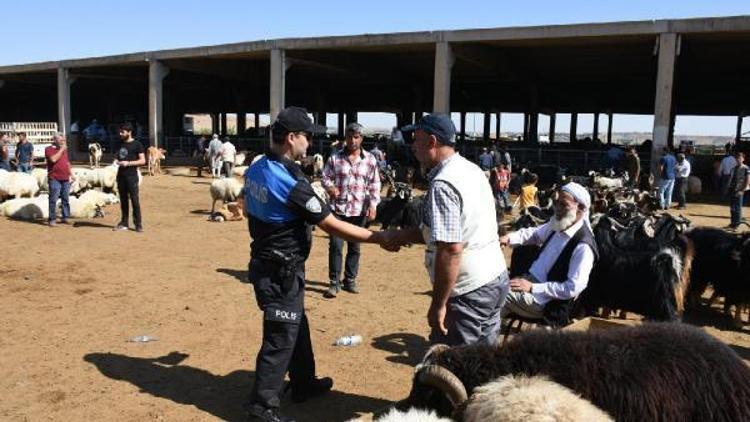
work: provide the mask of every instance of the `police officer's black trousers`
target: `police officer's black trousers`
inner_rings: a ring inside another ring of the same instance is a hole
[[[252,259],[250,267],[250,281],[254,284],[256,299],[260,308],[264,311],[263,334],[263,342],[256,360],[255,382],[251,396],[251,412],[259,413],[268,408],[278,408],[285,374],[289,372],[290,380],[293,390],[297,386],[304,386],[313,380],[315,373],[315,364],[307,318],[304,312],[304,267],[300,267],[294,275],[294,281],[286,292],[271,265],[265,265],[259,261]]]

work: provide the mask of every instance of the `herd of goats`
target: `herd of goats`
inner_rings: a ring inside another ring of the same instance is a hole
[[[742,329],[742,311],[750,302],[750,234],[738,234],[711,227],[692,227],[688,219],[660,211],[655,191],[628,187],[625,178],[593,175],[564,179],[561,184],[573,180],[587,186],[592,197],[591,222],[600,257],[592,269],[587,289],[565,310],[568,318],[598,315],[608,317],[612,311],[634,312],[644,316],[646,323],[641,326],[589,331],[531,330],[520,334],[501,346],[433,347],[416,368],[410,395],[381,417],[378,421],[569,421],[596,421],[697,420],[727,421],[750,420],[750,369],[731,348],[705,333],[702,329],[681,322],[684,315],[710,305],[718,297],[723,297],[725,313],[735,306],[733,324]],[[415,197],[409,184],[393,180],[393,175],[385,175],[392,192],[381,204],[377,214],[382,226],[410,227],[419,224],[420,197]],[[538,206],[529,207],[513,220],[499,215],[501,233],[544,224],[553,216],[552,201],[556,185],[538,192]],[[530,265],[531,251],[519,246],[512,251],[510,277],[522,274]],[[703,294],[710,284],[714,293],[706,305]],[[552,326],[561,320],[558,315],[545,322]]]

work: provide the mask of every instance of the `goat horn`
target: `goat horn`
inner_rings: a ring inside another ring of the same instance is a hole
[[[465,387],[455,374],[447,369],[437,365],[427,365],[422,368],[418,374],[418,379],[422,384],[436,388],[445,393],[455,409],[468,399],[468,396]]]
[[[423,358],[422,363],[427,362],[428,358],[433,357],[431,356],[436,356],[442,353],[446,350],[450,349],[449,345],[438,343],[433,345],[432,345],[425,354]]]

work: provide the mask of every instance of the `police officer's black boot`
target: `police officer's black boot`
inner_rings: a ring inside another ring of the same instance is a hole
[[[300,403],[312,398],[319,396],[326,393],[332,389],[333,381],[330,377],[326,377],[322,378],[315,378],[304,384],[294,385],[290,384],[289,386],[292,391],[292,401],[296,403]]]
[[[282,415],[279,411],[279,409],[274,408],[270,408],[259,414],[250,413],[249,422],[295,422],[295,419]]]
[[[341,286],[339,281],[330,281],[330,285],[327,291],[322,295],[326,298],[335,298],[337,295],[341,290]]]

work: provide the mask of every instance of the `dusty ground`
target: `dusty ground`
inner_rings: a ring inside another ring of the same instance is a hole
[[[104,219],[77,222],[75,226],[51,228],[33,223],[0,219],[4,255],[0,283],[0,420],[113,421],[156,420],[174,421],[243,420],[242,404],[252,385],[255,356],[259,347],[261,319],[250,285],[242,283],[248,259],[249,241],[245,222],[207,223],[209,178],[161,176],[144,180],[142,200],[146,233],[112,233],[111,228],[120,215],[117,207],[110,207]],[[422,266],[421,249],[417,246],[395,255],[365,244],[360,274],[362,294],[354,295],[344,292],[335,300],[322,299],[327,273],[327,237],[318,229],[308,267],[306,307],[310,318],[319,374],[335,378],[334,393],[298,406],[284,401],[286,412],[304,421],[339,421],[382,408],[407,394],[413,369],[426,345],[428,293],[430,287]],[[717,308],[691,319],[733,347],[744,359],[750,359],[750,337],[747,326],[743,331],[732,330]],[[722,226],[728,223],[727,205],[691,205],[686,215],[697,224]],[[361,334],[366,341],[358,347],[332,347],[331,342],[345,334]],[[159,341],[143,344],[127,342],[130,336],[155,335]]]

